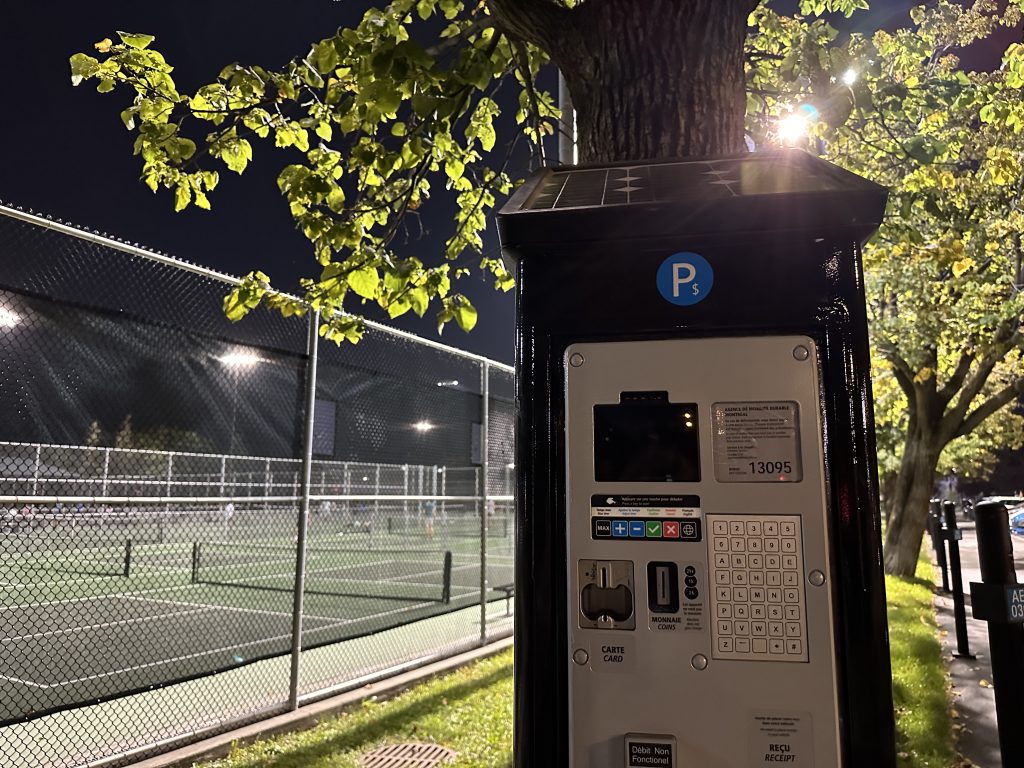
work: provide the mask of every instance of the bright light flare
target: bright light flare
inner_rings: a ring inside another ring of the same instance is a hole
[[[215,358],[220,362],[229,367],[234,368],[248,368],[256,365],[262,362],[262,358],[253,353],[240,351],[226,354]]]
[[[779,119],[777,126],[777,134],[781,143],[791,146],[805,142],[808,136],[809,120],[806,115],[798,113],[789,113]]]
[[[858,72],[852,68],[848,68],[844,73],[841,79],[843,83],[847,86],[851,86],[856,83],[858,76]]]
[[[0,307],[0,328],[13,328],[21,322],[21,316],[11,310],[4,307]]]
[[[422,420],[413,424],[413,429],[421,433],[425,433],[433,429],[435,425],[426,420]]]

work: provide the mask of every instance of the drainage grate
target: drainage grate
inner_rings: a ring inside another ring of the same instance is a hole
[[[451,762],[455,759],[456,753],[450,749],[436,744],[408,743],[379,747],[363,755],[360,762],[363,768],[431,768]]]

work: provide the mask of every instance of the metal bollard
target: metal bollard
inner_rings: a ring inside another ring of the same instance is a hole
[[[936,500],[930,503],[930,515],[934,532],[933,537],[935,545],[936,562],[941,571],[942,585],[943,592],[950,593],[949,570],[947,560],[940,501]]]
[[[1024,766],[1024,729],[1020,725],[1024,718],[1024,647],[1024,627],[1020,622],[1023,618],[1012,608],[1020,594],[1013,559],[1006,506],[999,502],[985,502],[975,508],[976,531],[982,583],[971,583],[972,609],[975,617],[987,620],[1000,748],[1003,766]]]
[[[955,505],[951,500],[943,503],[943,510],[946,527],[945,538],[948,542],[949,550],[949,570],[951,574],[957,649],[953,656],[960,658],[975,659],[974,655],[970,652],[962,577],[959,544],[962,535],[958,527],[956,518]]]
[[[936,521],[938,520],[941,507],[941,501],[937,499],[933,499],[929,501],[929,511],[926,526],[926,530],[931,540],[932,548],[937,557],[939,546],[939,529],[936,525]]]

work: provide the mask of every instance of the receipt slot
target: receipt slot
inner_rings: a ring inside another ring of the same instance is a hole
[[[804,768],[895,767],[894,732],[860,245],[882,221],[886,190],[799,151],[693,161],[547,169],[530,178],[498,215],[503,252],[518,272],[516,645],[515,764],[518,768],[740,768],[783,765]]]

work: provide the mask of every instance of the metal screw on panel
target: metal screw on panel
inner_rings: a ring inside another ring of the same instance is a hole
[[[584,362],[584,358],[581,354],[577,353],[573,353],[569,358],[569,362],[572,367],[578,367],[582,366]]]
[[[708,664],[708,660],[706,656],[702,654],[695,654],[691,660],[691,666],[696,670],[701,671],[707,668]]]
[[[807,347],[803,345],[799,345],[794,348],[793,353],[794,358],[799,361],[806,361],[809,357],[809,351]]]
[[[585,649],[579,648],[573,652],[572,658],[574,663],[580,666],[586,665],[589,660],[589,654]]]
[[[822,571],[818,570],[813,570],[808,575],[808,580],[811,585],[818,587],[822,586],[825,582],[825,577]]]

